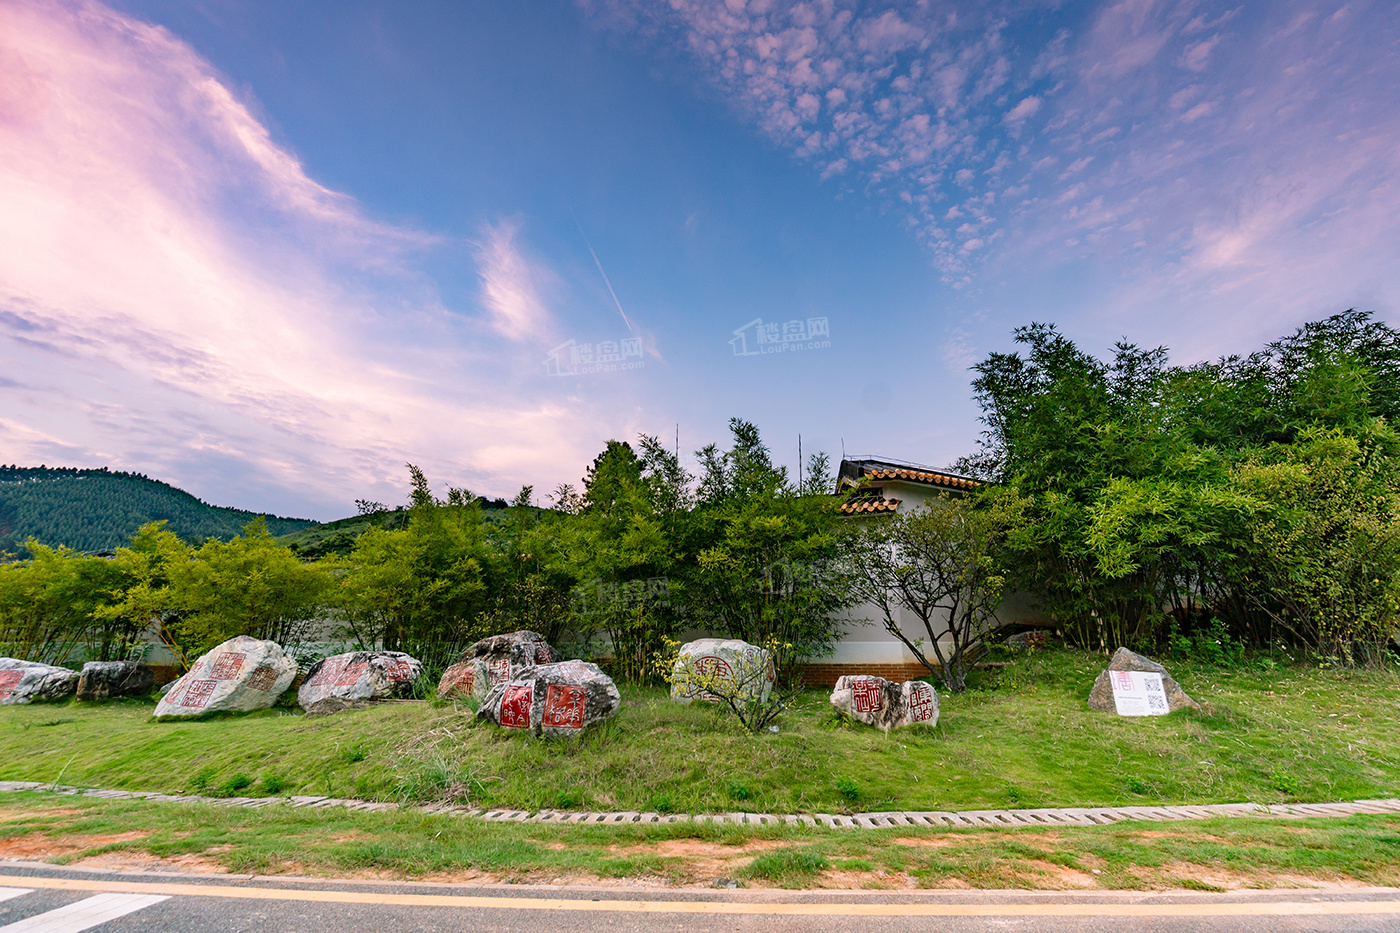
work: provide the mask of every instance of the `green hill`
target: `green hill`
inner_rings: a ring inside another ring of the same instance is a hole
[[[402,508],[388,509],[317,524],[279,535],[278,542],[295,550],[304,558],[315,559],[331,554],[348,554],[359,535],[368,529],[377,527],[392,530],[407,527],[408,511]],[[502,521],[512,509],[504,499],[477,497],[483,523],[490,525]],[[543,510],[535,506],[528,506],[531,512],[537,513]]]
[[[0,465],[0,553],[24,554],[24,543],[30,536],[50,546],[64,545],[82,551],[109,549],[125,543],[139,527],[151,521],[166,520],[170,530],[191,541],[233,537],[260,513],[209,505],[184,491],[140,474],[96,469],[21,467]],[[269,531],[276,536],[317,524],[310,520],[266,516]]]

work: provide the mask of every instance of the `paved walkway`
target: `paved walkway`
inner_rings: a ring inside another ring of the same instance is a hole
[[[82,788],[36,782],[0,782],[0,793],[29,791],[107,799],[137,799],[257,808],[274,805],[317,808],[340,807],[362,811],[408,810],[500,822],[564,824],[641,824],[706,823],[752,825],[789,824],[840,829],[910,827],[941,828],[969,828],[1086,825],[1103,825],[1127,820],[1172,821],[1248,816],[1299,818],[1337,817],[1361,814],[1400,813],[1400,799],[1266,806],[1252,803],[1167,806],[1134,806],[1103,808],[1060,808],[954,811],[876,812],[851,815],[811,814],[776,815],[739,812],[694,815],[628,811],[616,812],[492,809],[445,805],[412,805],[315,796],[265,797],[214,797]]]

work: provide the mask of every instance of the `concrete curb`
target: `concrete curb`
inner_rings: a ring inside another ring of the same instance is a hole
[[[212,797],[84,788],[36,782],[0,781],[0,792],[36,792],[107,799],[137,799],[161,802],[180,802],[255,808],[281,804],[296,807],[323,808],[337,807],[370,812],[404,810],[501,822],[560,824],[631,825],[686,823],[711,823],[737,825],[792,825],[838,829],[933,828],[1006,828],[1104,825],[1129,820],[1158,822],[1248,816],[1294,818],[1342,817],[1357,814],[1400,813],[1400,799],[1279,805],[1272,806],[1250,803],[1167,806],[1132,806],[1105,808],[1055,808],[969,811],[877,812],[851,815],[726,813],[720,814],[668,814],[628,811],[606,813],[552,810],[486,809],[451,805],[412,805],[304,795],[285,797]]]

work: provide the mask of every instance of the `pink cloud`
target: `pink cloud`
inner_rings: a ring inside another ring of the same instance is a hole
[[[92,2],[15,2],[0,4],[0,342],[0,370],[7,374],[0,442],[14,461],[87,463],[142,469],[219,499],[253,476],[331,514],[357,495],[397,498],[403,459],[420,460],[433,476],[476,484],[560,481],[543,465],[585,461],[596,444],[578,402],[552,402],[532,379],[540,371],[537,348],[515,347],[442,307],[432,280],[416,270],[418,253],[444,238],[370,219],[353,198],[319,184],[202,58],[170,33]],[[497,227],[482,258],[487,322],[513,339],[542,329],[547,315],[531,286],[541,278],[513,247],[513,228]]]

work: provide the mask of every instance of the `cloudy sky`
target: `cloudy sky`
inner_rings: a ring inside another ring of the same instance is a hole
[[[1181,363],[1252,349],[1300,324],[1355,305],[1400,324],[1400,20],[1389,3],[1008,2],[701,0],[503,0],[499,2],[179,0],[0,0],[0,462],[126,468],[167,480],[215,503],[329,520],[350,513],[355,497],[401,502],[410,460],[434,481],[496,496],[573,481],[609,437],[661,434],[687,452],[723,437],[731,415],[758,422],[781,460],[795,463],[797,445],[945,465],[973,448],[978,431],[967,368],[1030,320],[1050,320],[1094,351],[1121,339],[1168,347]]]

